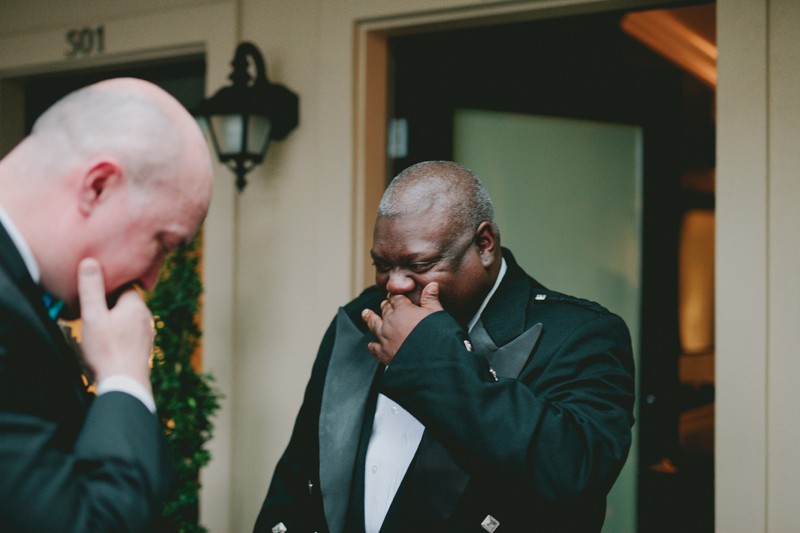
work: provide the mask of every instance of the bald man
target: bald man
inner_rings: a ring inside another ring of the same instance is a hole
[[[502,249],[492,203],[482,184],[468,169],[451,162],[426,162],[410,167],[393,180],[380,202],[371,252],[376,271],[376,284],[340,310],[322,341],[291,440],[276,469],[254,531],[259,532],[402,533],[430,532],[568,533],[601,531],[606,497],[627,456],[630,447],[634,385],[630,337],[622,320],[597,304],[546,289],[522,270],[509,250]]]
[[[191,240],[208,210],[211,191],[210,157],[202,134],[192,117],[167,92],[139,79],[114,79],[83,88],[58,101],[37,120],[31,133],[0,162],[0,530],[12,532],[138,532],[150,530],[172,486],[172,467],[155,412],[148,362],[153,340],[152,316],[135,288],[152,289],[165,255]],[[77,355],[71,351],[53,318],[59,306],[62,318],[82,318],[82,360],[97,380],[97,397],[88,394],[82,380]],[[48,310],[42,301],[45,297],[60,304]]]

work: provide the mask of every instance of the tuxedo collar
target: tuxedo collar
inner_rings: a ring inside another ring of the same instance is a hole
[[[2,206],[0,204],[0,223],[22,259],[32,279],[38,284],[40,277],[40,271],[38,263],[27,241],[17,226]]]
[[[503,247],[503,256],[507,263],[508,270],[499,287],[485,308],[481,316],[480,321],[495,345],[502,346],[514,339],[526,330],[527,318],[526,310],[532,289],[542,286],[535,282],[531,286],[531,279],[517,263],[511,251]]]
[[[26,265],[14,243],[0,223],[0,268],[5,274],[0,274],[0,285],[3,299],[7,302],[13,302],[13,307],[38,333],[42,338],[47,339],[51,346],[55,357],[60,360],[74,377],[75,392],[79,401],[83,405],[87,400],[86,389],[80,377],[80,371],[73,350],[68,344],[61,329],[57,323],[50,318],[42,300],[44,292],[33,280]],[[11,283],[9,287],[3,287],[6,280]]]
[[[10,277],[13,283],[25,290],[27,292],[33,287],[37,286],[32,278],[26,264],[15,243],[4,226],[0,223],[0,262]]]
[[[48,327],[55,323],[48,316],[42,300],[44,293],[31,277],[30,272],[18,249],[2,224],[0,224],[0,266],[5,272],[14,288],[22,292],[25,298],[17,299],[10,295],[6,294],[6,298],[15,301],[15,307],[18,311],[27,315],[29,322],[41,327],[43,335],[52,334],[52,328]]]
[[[325,516],[330,533],[342,533],[344,530],[355,465],[368,397],[374,376],[380,365],[369,353],[367,345],[376,338],[368,331],[364,333],[357,322],[341,307],[336,318],[336,338],[332,348],[322,396],[318,425],[319,447],[319,476]]]

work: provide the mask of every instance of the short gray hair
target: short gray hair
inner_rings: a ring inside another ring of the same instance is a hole
[[[473,172],[458,163],[447,161],[428,161],[416,164],[404,170],[393,179],[384,193],[378,208],[378,217],[394,218],[401,215],[419,213],[432,208],[447,214],[453,224],[453,229],[460,235],[474,232],[483,221],[489,221],[499,235],[499,229],[496,222],[493,204],[483,184]]]

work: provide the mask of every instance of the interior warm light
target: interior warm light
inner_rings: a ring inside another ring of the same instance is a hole
[[[717,49],[714,35],[708,35],[705,29],[707,25],[703,27],[690,23],[694,20],[704,20],[715,15],[713,6],[699,6],[699,7],[665,10],[653,10],[629,13],[624,16],[621,22],[621,28],[628,34],[670,61],[694,75],[711,87],[716,87],[717,75],[716,63],[717,57]]]

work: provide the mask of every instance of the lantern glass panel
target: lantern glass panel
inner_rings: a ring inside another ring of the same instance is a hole
[[[271,128],[271,121],[268,117],[259,115],[250,115],[248,121],[247,144],[247,153],[259,159],[263,157],[266,151],[267,145],[269,141]]]
[[[218,143],[219,153],[220,157],[225,156],[231,156],[242,152],[243,142],[243,115],[239,114],[226,114],[224,115],[211,115],[210,120],[212,131]]]

